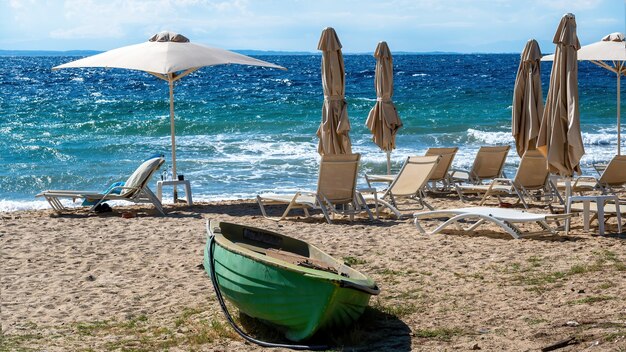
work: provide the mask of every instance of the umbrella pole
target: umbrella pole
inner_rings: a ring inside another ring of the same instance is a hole
[[[176,156],[175,133],[174,108],[174,104],[173,87],[174,83],[172,79],[173,74],[169,74],[168,76],[170,104],[170,119],[171,133],[172,155],[172,180],[177,180],[176,165]],[[176,184],[174,184],[173,191],[173,195],[174,203],[176,203],[178,198],[177,197],[177,189]]]
[[[391,175],[391,168],[390,153],[391,153],[390,151],[386,151],[387,163],[387,175]]]
[[[617,154],[621,156],[621,132],[620,113],[620,95],[621,85],[620,81],[621,77],[621,66],[617,73],[617,135],[618,139]]]

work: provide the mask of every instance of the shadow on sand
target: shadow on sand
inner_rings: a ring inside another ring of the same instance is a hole
[[[314,346],[326,346],[330,350],[353,351],[365,350],[372,351],[411,351],[411,330],[406,324],[395,316],[372,307],[367,307],[362,316],[351,326],[342,330],[321,330],[308,340],[296,343],[286,340],[278,330],[264,324],[260,321],[241,313],[239,315],[239,323],[247,333],[257,339],[272,343],[287,344],[294,344]]]

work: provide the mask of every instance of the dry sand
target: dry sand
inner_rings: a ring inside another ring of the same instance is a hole
[[[433,351],[451,350],[532,351],[574,336],[574,343],[558,351],[626,351],[626,244],[624,235],[595,236],[582,230],[581,218],[574,219],[572,232],[567,236],[545,236],[517,241],[491,227],[472,234],[452,231],[432,236],[419,235],[410,219],[373,221],[338,219],[334,225],[326,224],[320,216],[276,222],[262,218],[255,203],[247,200],[185,206],[166,206],[169,215],[159,218],[149,206],[115,207],[113,214],[88,214],[83,208],[60,216],[50,211],[31,211],[0,214],[0,288],[2,337],[0,350],[148,350],[249,350],[261,348],[244,342],[227,324],[217,303],[210,281],[201,267],[206,219],[236,222],[269,229],[311,242],[335,257],[342,258],[375,279],[383,292],[371,300],[370,307],[353,328],[315,339],[346,350]],[[242,322],[253,335],[278,340],[273,331],[243,317]],[[431,202],[438,208],[463,206],[455,197],[441,197]],[[608,225],[609,233],[617,231],[614,218]],[[137,216],[127,219],[120,217],[122,212],[131,212]]]

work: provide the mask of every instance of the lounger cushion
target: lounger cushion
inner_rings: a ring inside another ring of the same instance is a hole
[[[141,183],[146,181],[148,174],[154,171],[161,162],[163,160],[159,157],[155,157],[144,162],[137,168],[135,172],[129,177],[125,183],[125,187],[140,187],[144,186]],[[126,189],[122,192],[121,196],[125,196],[131,192],[136,192],[132,189]]]

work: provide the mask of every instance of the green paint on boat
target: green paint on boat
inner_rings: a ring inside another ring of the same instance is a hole
[[[209,224],[209,235],[213,235],[215,243],[213,254],[217,282],[222,295],[246,315],[259,319],[283,331],[286,338],[292,341],[299,341],[309,338],[318,330],[345,327],[357,320],[367,306],[371,295],[379,294],[379,290],[372,279],[307,243],[290,237],[266,230],[229,223]],[[209,276],[212,263],[208,240],[204,253],[204,266]]]

